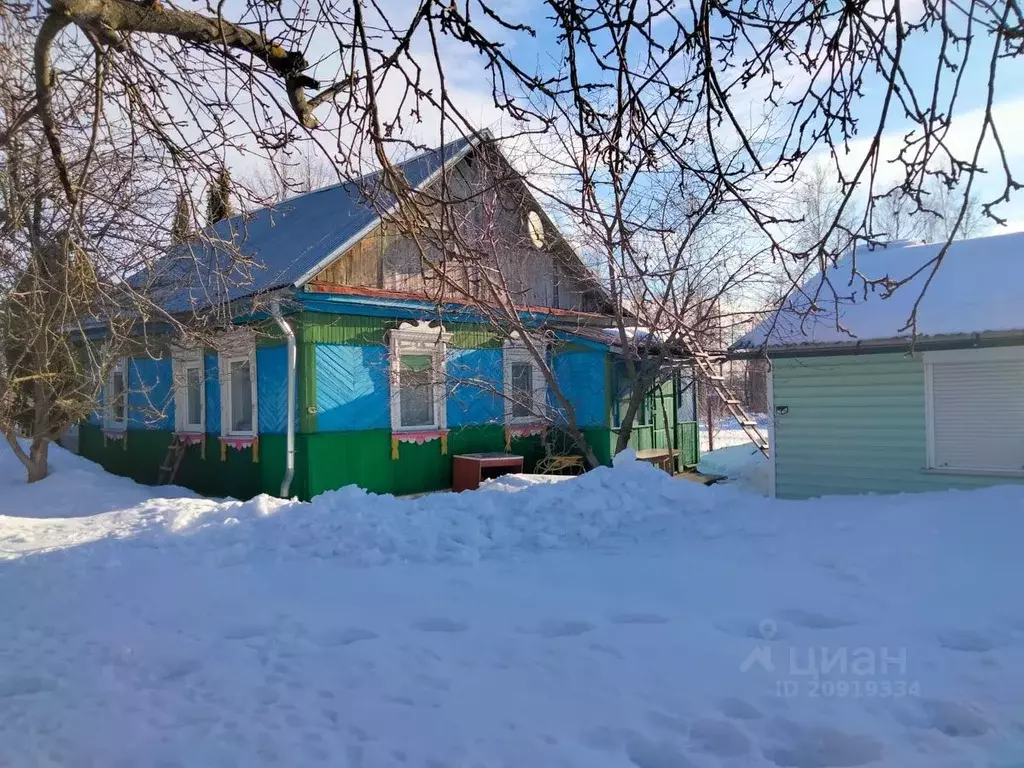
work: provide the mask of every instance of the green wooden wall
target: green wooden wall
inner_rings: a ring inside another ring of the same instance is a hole
[[[283,434],[260,434],[259,462],[253,462],[251,449],[237,451],[229,448],[221,462],[218,435],[208,434],[206,454],[202,459],[200,446],[189,446],[174,483],[210,496],[229,496],[245,500],[263,492],[277,497],[283,477],[286,439]],[[169,430],[130,429],[126,440],[104,440],[102,428],[84,423],[80,427],[79,448],[81,455],[100,464],[108,471],[148,484],[155,484],[172,436]],[[292,494],[305,498],[309,497],[305,481],[306,475],[302,453],[297,450],[295,481],[292,486]]]
[[[338,432],[327,432],[304,436],[301,445],[307,459],[308,495],[312,496],[347,485],[354,484],[375,493],[411,494],[450,488],[452,477],[452,459],[454,455],[473,452],[504,451],[504,429],[500,426],[478,426],[451,430],[448,437],[447,454],[442,456],[440,440],[433,440],[420,444],[400,442],[398,460],[391,459],[391,430],[373,430]],[[524,469],[529,473],[544,454],[539,436],[512,440],[512,452],[524,456]]]
[[[670,439],[676,452],[676,471],[683,471],[693,468],[699,461],[699,430],[697,422],[679,422],[676,395],[677,380],[675,376],[648,392],[634,422],[628,445],[635,450],[668,448]],[[612,453],[620,431],[618,427],[620,416],[628,407],[629,392],[621,392],[617,400],[610,402],[611,411],[610,420],[611,428]],[[624,376],[624,372],[620,370],[617,375],[613,370],[609,375],[613,379]],[[609,369],[614,368],[610,358]],[[621,385],[613,384],[617,390]]]
[[[789,412],[775,415],[775,451],[776,495],[785,498],[804,498],[829,494],[888,493],[970,488],[1013,481],[1004,477],[955,475],[926,472],[926,434],[924,368],[920,357],[908,357],[895,353],[809,358],[780,358],[773,361],[773,400],[775,408],[786,407]]]

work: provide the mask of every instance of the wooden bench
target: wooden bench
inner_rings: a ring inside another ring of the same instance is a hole
[[[672,452],[667,449],[650,448],[652,449],[642,449],[636,451],[636,456],[638,460],[645,461],[671,474],[674,474],[674,456]]]

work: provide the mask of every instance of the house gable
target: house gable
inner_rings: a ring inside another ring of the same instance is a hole
[[[435,299],[465,301],[509,298],[521,307],[547,307],[583,311],[599,311],[602,302],[600,286],[534,199],[525,183],[515,174],[498,150],[486,144],[455,160],[441,178],[434,179],[420,193],[428,220],[414,237],[390,215],[311,278],[309,287],[329,292],[332,287],[379,289]],[[441,200],[447,201],[442,212]]]

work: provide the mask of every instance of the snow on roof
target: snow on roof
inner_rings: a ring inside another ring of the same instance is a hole
[[[651,337],[657,340],[662,340],[665,334],[654,333],[649,328],[641,326],[625,326],[624,330],[627,339],[634,340],[646,340]],[[619,327],[608,327],[600,330],[606,335],[612,337],[617,340],[621,338],[621,333]]]
[[[818,292],[823,280],[820,272],[793,295],[782,310],[773,314],[737,342],[731,349],[748,349],[764,346],[773,347],[847,344],[861,341],[910,338],[912,331],[904,328],[932,269],[928,267],[885,299],[882,286],[866,293],[861,278],[852,278],[852,253],[824,274],[841,298],[838,303],[839,323],[836,317],[837,304],[828,285]],[[917,334],[921,337],[1024,330],[1024,232],[961,240],[951,244],[918,309]],[[876,249],[858,248],[855,255],[857,271],[867,279],[890,278],[897,281],[909,277],[939,254],[944,244],[912,244],[903,242]],[[804,311],[817,291],[821,310],[810,316]]]

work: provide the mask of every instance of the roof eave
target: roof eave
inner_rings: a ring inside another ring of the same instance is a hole
[[[1024,330],[990,331],[960,334],[949,334],[912,337],[891,337],[883,339],[855,340],[840,342],[792,344],[769,346],[761,345],[754,347],[731,347],[726,355],[730,359],[741,359],[836,356],[950,349],[961,349],[1019,345],[1024,343]]]

